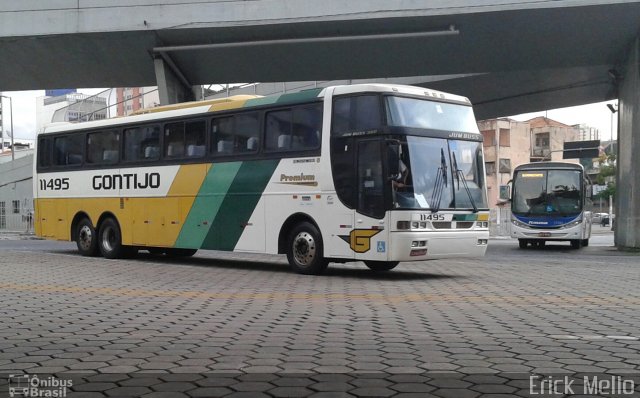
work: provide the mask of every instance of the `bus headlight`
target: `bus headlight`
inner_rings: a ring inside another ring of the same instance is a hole
[[[562,229],[564,229],[574,227],[582,223],[582,217],[579,217],[579,218],[571,222],[560,227]]]
[[[529,228],[529,225],[518,220],[514,218],[512,218],[511,221],[513,225],[524,228]]]

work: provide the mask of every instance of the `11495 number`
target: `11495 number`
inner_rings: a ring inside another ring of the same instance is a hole
[[[39,179],[40,190],[69,190],[69,178],[54,178],[52,179]]]

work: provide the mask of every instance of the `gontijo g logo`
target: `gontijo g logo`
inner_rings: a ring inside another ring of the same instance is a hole
[[[382,231],[378,229],[353,229],[349,235],[339,235],[339,237],[349,244],[352,250],[357,253],[364,253],[369,251],[371,246],[371,237],[372,237]]]

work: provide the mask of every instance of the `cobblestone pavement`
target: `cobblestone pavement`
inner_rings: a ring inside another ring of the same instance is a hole
[[[594,246],[578,251],[554,245],[543,250],[518,250],[514,241],[493,241],[486,258],[445,260],[405,264],[386,274],[374,274],[362,265],[332,265],[325,276],[302,276],[291,273],[282,257],[205,252],[185,261],[142,254],[136,259],[113,261],[78,256],[69,244],[60,244],[53,250],[39,250],[42,241],[23,242],[19,249],[0,246],[0,374],[40,374],[72,379],[71,397],[183,397],[261,397],[328,397],[332,396],[463,397],[529,396],[531,374],[549,377],[592,375],[634,381],[637,396],[640,379],[640,256]],[[0,379],[0,395],[8,393],[8,378]],[[576,395],[584,391],[574,386]]]

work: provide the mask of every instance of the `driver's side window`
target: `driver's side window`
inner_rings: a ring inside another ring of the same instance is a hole
[[[376,140],[358,142],[358,179],[357,183],[358,191],[358,204],[357,211],[362,214],[376,218],[380,218],[384,217],[384,182],[381,158],[381,142]]]

